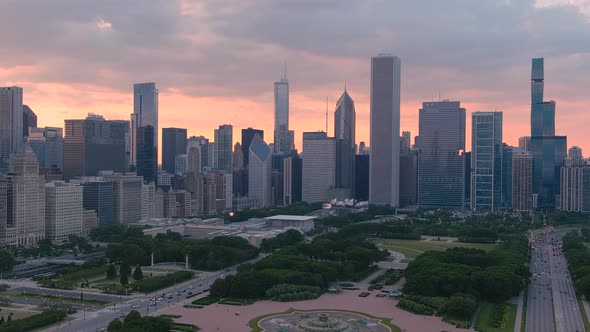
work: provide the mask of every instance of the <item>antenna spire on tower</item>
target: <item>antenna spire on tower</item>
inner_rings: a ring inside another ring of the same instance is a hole
[[[326,97],[326,116],[325,121],[326,135],[328,135],[328,97]]]
[[[284,73],[283,80],[285,80],[286,82],[287,78],[287,69],[286,58],[284,61]]]

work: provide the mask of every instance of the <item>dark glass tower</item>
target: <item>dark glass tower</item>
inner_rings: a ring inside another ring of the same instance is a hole
[[[171,174],[175,174],[175,158],[179,155],[186,154],[187,150],[187,130],[183,128],[162,128],[162,169],[167,172]]]
[[[355,122],[356,118],[354,102],[348,93],[345,88],[345,90],[337,102],[334,117],[334,131],[335,139],[340,141],[337,147],[336,164],[336,187],[352,189],[354,182],[355,137]]]
[[[157,149],[153,144],[155,132],[154,127],[150,126],[137,128],[137,142],[136,146],[137,156],[137,176],[143,176],[145,182],[152,182],[155,180],[157,173]]]
[[[242,129],[241,133],[241,137],[242,143],[241,147],[244,156],[243,161],[243,166],[246,170],[249,162],[249,148],[252,141],[257,134],[264,140],[264,134],[263,130],[249,128],[246,129]],[[247,194],[247,189],[246,192]]]

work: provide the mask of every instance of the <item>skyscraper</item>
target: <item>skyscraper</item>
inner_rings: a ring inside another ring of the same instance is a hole
[[[233,136],[233,126],[229,124],[219,125],[219,128],[214,130],[216,165],[216,169],[227,173],[231,173],[232,167],[232,158]]]
[[[555,208],[560,188],[560,168],[565,162],[567,146],[567,138],[564,136],[555,136],[555,101],[543,102],[544,75],[544,62],[543,58],[532,59],[531,82],[531,131],[530,150],[533,155],[533,194],[537,194],[537,206],[534,208]]]
[[[175,172],[175,157],[181,154],[186,154],[187,148],[187,130],[183,128],[162,128],[162,169],[169,173],[174,174]]]
[[[400,139],[400,153],[403,154],[407,154],[411,148],[411,133],[408,131],[403,131],[401,136]]]
[[[153,141],[155,133],[154,128],[150,125],[136,128],[136,167],[137,175],[142,176],[146,182],[151,182],[155,181],[157,174],[157,152],[156,147],[153,146]]]
[[[113,182],[96,179],[95,180],[87,181],[82,183],[83,189],[83,205],[84,209],[94,210],[97,213],[99,225],[114,224],[114,186]]]
[[[11,155],[9,163],[9,177],[7,207],[8,207],[7,224],[4,232],[5,236],[5,244],[13,246],[32,246],[37,245],[39,241],[45,238],[45,186],[44,177],[38,175],[38,162],[34,152],[28,144],[20,147],[17,152]],[[18,131],[19,138],[22,138],[22,131]]]
[[[4,172],[8,171],[9,165],[9,159],[11,154],[16,152],[22,146],[23,140],[23,90],[19,87],[14,86],[12,87],[0,87],[0,172]]]
[[[255,135],[250,145],[249,150],[250,158],[248,168],[249,197],[257,200],[259,206],[264,207],[271,205],[271,180],[272,168],[271,161],[272,153],[270,149],[260,136]]]
[[[79,185],[56,181],[45,184],[46,205],[45,210],[46,214],[45,218],[46,222],[46,238],[50,239],[53,243],[63,243],[71,236],[82,236],[83,224],[83,188]]]
[[[241,147],[243,152],[243,169],[247,169],[248,164],[249,160],[249,148],[252,141],[255,135],[259,135],[264,141],[264,134],[263,130],[250,128],[242,129],[241,137],[242,143]]]
[[[576,146],[572,146],[568,151],[568,156],[566,161],[566,165],[568,166],[572,166],[583,165],[585,164],[585,159],[584,161],[582,150],[580,147]]]
[[[142,216],[142,194],[143,178],[139,176],[124,174],[111,174],[103,177],[105,181],[113,182],[113,221],[117,224],[126,224],[140,221]]]
[[[198,140],[192,137],[188,140],[187,145],[187,173],[191,172],[196,175],[201,173],[201,146]]]
[[[471,156],[472,160],[471,181],[471,209],[475,211],[480,210],[494,211],[502,206],[502,169],[503,165],[502,160],[503,155],[502,134],[502,112],[474,112],[472,115],[472,149]]]
[[[403,149],[404,152],[400,155],[400,206],[406,206],[415,205],[417,202],[417,182],[418,160],[416,151]]]
[[[356,113],[355,112],[354,102],[348,93],[345,89],[342,95],[337,101],[336,108],[334,115],[334,131],[335,139],[339,140],[337,155],[336,180],[336,187],[341,188],[348,188],[351,192],[354,184],[354,160],[356,151],[355,132]]]
[[[502,160],[502,207],[507,208],[512,208],[512,160],[513,152],[520,149],[508,145],[504,143],[503,145]]]
[[[280,81],[274,82],[274,102],[275,106],[274,119],[274,154],[288,154],[293,147],[294,139],[293,131],[289,131],[289,83],[286,77],[286,71],[284,76]]]
[[[158,99],[159,93],[154,82],[148,83],[140,83],[134,84],[134,109],[131,116],[130,131],[130,162],[132,165],[136,165],[137,161],[136,141],[137,135],[137,128],[141,127],[152,126],[154,129],[154,138],[153,145],[157,152],[158,144],[158,132],[159,128],[158,123]]]
[[[29,134],[29,128],[33,128],[37,127],[37,117],[36,115],[31,109],[28,105],[23,105],[23,136],[28,136]]]
[[[369,181],[370,155],[361,153],[355,156],[355,179],[354,196],[356,200],[363,201],[368,201],[369,197]]]
[[[107,121],[102,116],[90,114],[87,118],[82,120],[65,120],[64,157],[64,178],[70,179],[76,176],[96,176],[99,171],[104,170],[122,171],[127,169],[126,140],[130,124],[126,121]]]
[[[336,168],[336,141],[324,132],[303,132],[303,139],[302,166],[302,200],[309,203],[330,201],[333,197],[333,189],[335,188],[336,176],[335,170]]]
[[[466,110],[460,106],[460,101],[443,101],[439,102],[423,102],[423,108],[419,110],[419,137],[418,146],[419,150],[418,161],[418,206],[426,208],[442,208],[463,209],[465,200],[465,162],[464,158],[465,142],[465,132]]]
[[[56,127],[48,127],[42,128],[30,127],[28,137],[29,142],[38,159],[40,168],[50,168],[55,166],[60,169],[63,169],[63,158],[64,148],[63,129]]]
[[[371,59],[371,85],[370,108],[370,137],[371,141],[370,166],[369,202],[375,204],[388,204],[394,207],[399,206],[399,165],[400,155],[399,151],[400,111],[400,95],[401,61],[398,57],[389,55],[379,55]]]
[[[561,210],[572,212],[590,212],[590,166],[584,165],[577,165],[573,166],[562,166],[560,173],[560,202],[559,206]]]
[[[518,142],[518,146],[519,148],[524,150],[525,151],[530,151],[530,140],[531,140],[530,136],[522,136],[524,137],[519,137]]]
[[[302,201],[302,160],[294,149],[289,156],[283,159],[284,164],[283,169],[283,204],[288,205]]]
[[[531,211],[533,208],[532,178],[533,174],[533,161],[532,154],[522,149],[512,153],[512,208],[516,211]]]

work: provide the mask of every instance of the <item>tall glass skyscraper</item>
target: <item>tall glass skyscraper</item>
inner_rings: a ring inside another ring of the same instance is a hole
[[[216,162],[216,169],[228,173],[232,173],[232,167],[233,131],[233,126],[229,124],[225,124],[218,127],[220,128],[214,130],[214,138]]]
[[[536,201],[537,205],[536,208],[552,208],[556,206],[556,200],[560,190],[559,184],[560,180],[560,167],[564,165],[567,148],[567,138],[564,136],[555,136],[555,102],[551,101],[547,102],[543,101],[544,77],[544,62],[543,58],[532,59],[531,80],[531,129],[530,150],[533,156],[533,192],[537,197]]]
[[[186,154],[187,148],[187,129],[183,128],[163,128],[162,131],[163,138],[162,143],[162,169],[171,174],[175,174],[175,158],[179,155]]]
[[[502,161],[503,157],[502,132],[502,112],[473,112],[472,118],[471,189],[471,209],[475,211],[487,210],[488,211],[494,211],[502,206],[502,171],[503,165]]]
[[[23,90],[19,87],[14,86],[12,87],[0,87],[0,172],[7,172],[9,167],[9,162],[10,154],[16,152],[22,146],[23,140]]]
[[[286,77],[286,71],[284,76],[280,81],[274,82],[274,101],[275,107],[274,118],[275,122],[274,127],[274,154],[288,154],[293,147],[294,141],[294,132],[289,130],[289,83]]]
[[[399,57],[388,55],[379,55],[371,59],[371,85],[370,108],[370,145],[371,143],[369,182],[369,203],[384,205],[388,204],[394,207],[399,206],[399,193],[400,131],[400,97],[401,75],[401,61]]]
[[[130,164],[137,165],[137,153],[136,149],[137,143],[137,128],[141,127],[152,126],[154,129],[154,140],[153,144],[157,152],[158,142],[158,133],[159,129],[158,122],[158,99],[159,93],[154,82],[148,83],[140,83],[134,84],[134,109],[131,117],[130,140],[129,145],[131,150],[130,153]]]
[[[338,147],[336,158],[337,167],[336,172],[336,188],[347,188],[352,190],[354,182],[354,163],[356,146],[355,143],[355,126],[356,116],[354,102],[345,89],[342,95],[337,102],[334,117],[334,131],[335,139],[340,141]]]
[[[464,158],[466,110],[460,106],[460,101],[442,101],[440,102],[423,102],[423,108],[419,110],[418,171],[418,206],[425,208],[440,208],[463,209],[465,200],[465,162]]]

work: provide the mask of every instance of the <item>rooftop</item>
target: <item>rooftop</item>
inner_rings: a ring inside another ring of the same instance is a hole
[[[304,221],[313,220],[317,218],[316,216],[306,216],[288,215],[277,215],[273,216],[270,216],[263,219],[270,220],[289,220]]]

